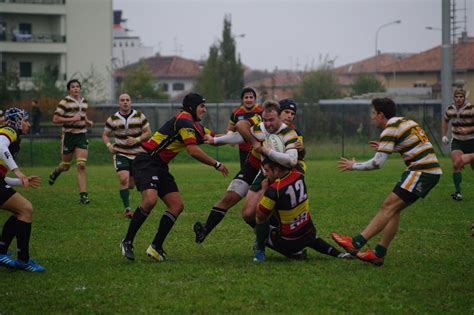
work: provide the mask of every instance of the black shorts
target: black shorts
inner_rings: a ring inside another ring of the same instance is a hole
[[[5,178],[4,177],[0,177],[0,206],[2,205],[16,193],[16,191],[9,185],[5,182]]]
[[[464,141],[456,139],[452,139],[451,146],[451,151],[458,150],[462,151],[465,154],[474,153],[474,140],[468,140]]]
[[[302,250],[307,247],[311,246],[316,238],[316,229],[312,221],[307,223],[312,225],[312,228],[303,236],[297,239],[287,239],[278,234],[276,230],[271,235],[272,242],[275,248],[280,252],[286,256],[290,256]]]
[[[169,193],[175,192],[179,192],[177,185],[173,176],[169,173],[169,169],[167,164],[157,158],[153,158],[147,154],[139,154],[134,160],[132,164],[132,175],[135,179],[137,190],[141,192],[148,189],[154,189],[158,191],[158,195],[161,199]]]
[[[253,182],[255,178],[258,174],[259,173],[259,169],[255,169],[255,168],[246,163],[241,169],[234,177],[234,179],[238,179],[242,180],[248,184],[250,186]]]
[[[247,151],[239,150],[239,153],[240,165],[241,168],[242,170],[247,162],[248,156],[249,155],[249,151]]]

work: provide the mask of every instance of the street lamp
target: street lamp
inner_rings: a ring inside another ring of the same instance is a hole
[[[429,30],[433,30],[442,31],[442,29],[438,27],[426,26],[425,29]]]
[[[378,58],[377,59],[378,53],[378,35],[381,29],[388,26],[395,24],[399,24],[403,21],[399,20],[395,20],[397,21],[390,22],[382,25],[378,27],[378,28],[375,35],[375,58],[376,56],[375,65],[375,74],[377,74]]]

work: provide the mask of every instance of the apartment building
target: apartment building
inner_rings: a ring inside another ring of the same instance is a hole
[[[15,71],[19,74],[21,87],[26,89],[31,88],[34,75],[41,72],[48,67],[58,72],[58,83],[63,83],[72,78],[93,78],[97,87],[87,97],[98,100],[112,99],[112,23],[113,5],[112,0],[0,0],[0,50],[1,72]]]

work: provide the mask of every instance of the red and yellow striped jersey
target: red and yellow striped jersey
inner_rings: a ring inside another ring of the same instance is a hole
[[[255,116],[261,116],[263,109],[260,104],[255,104],[252,108],[248,109],[243,105],[241,105],[233,110],[230,117],[229,122],[230,125],[235,125],[238,121],[243,120],[249,120],[253,125],[252,118]],[[240,151],[250,152],[250,144],[246,143],[241,143],[243,144],[239,144],[239,147]]]
[[[21,139],[17,132],[13,129],[9,127],[0,127],[0,136],[4,136],[8,138],[10,142],[8,149],[11,154],[14,159],[18,153],[19,152]],[[8,168],[5,162],[1,159],[0,160],[0,177],[5,177],[8,171]]]

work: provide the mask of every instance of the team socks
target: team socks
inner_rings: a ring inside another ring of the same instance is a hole
[[[16,225],[16,233],[18,253],[18,259],[23,262],[28,262],[29,260],[29,243],[31,232],[31,228],[32,224],[19,220],[17,220]]]
[[[124,239],[125,242],[133,242],[134,238],[136,235],[138,231],[147,218],[148,217],[148,213],[147,213],[140,207],[138,207],[134,213],[134,214],[129,225],[129,227],[126,235]]]
[[[3,227],[1,236],[0,237],[0,254],[6,254],[11,243],[14,237],[15,237],[15,233],[17,220],[16,216],[12,215],[5,223]]]
[[[268,222],[263,222],[265,223],[257,224],[255,226],[256,242],[258,251],[259,250],[264,250],[265,246],[265,242],[269,232],[269,226]]]
[[[162,250],[163,243],[175,223],[177,218],[171,213],[169,211],[165,211],[160,221],[159,227],[154,239],[152,243],[154,245],[155,249],[160,249]]]
[[[374,251],[376,256],[380,258],[383,258],[385,256],[387,252],[387,248],[379,244],[375,247]]]
[[[453,181],[456,191],[457,192],[461,193],[461,187],[462,177],[462,173],[460,172],[454,172],[453,175]]]
[[[358,249],[362,248],[367,242],[367,240],[360,234],[356,235],[358,236],[353,237],[352,242],[353,246],[357,248]]]
[[[316,237],[316,238],[312,244],[311,243],[311,248],[312,248],[319,252],[323,254],[329,255],[333,257],[338,257],[341,253],[340,251],[333,247],[321,238],[320,237]]]
[[[226,214],[227,210],[225,209],[220,208],[216,207],[213,207],[210,212],[205,225],[206,230],[206,234],[209,234],[223,219]]]
[[[130,192],[128,188],[126,189],[122,189],[119,191],[121,200],[122,200],[125,209],[130,207]]]

